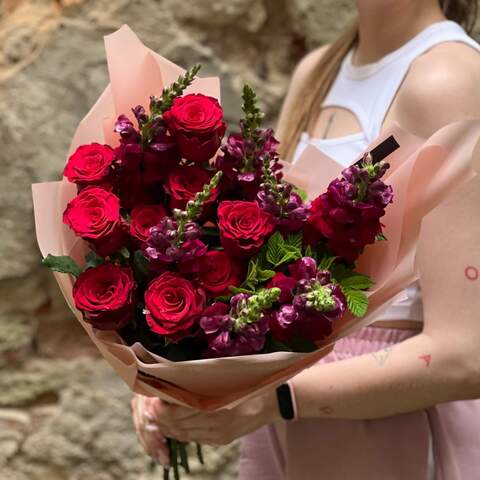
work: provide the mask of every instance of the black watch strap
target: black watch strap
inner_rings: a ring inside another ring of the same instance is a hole
[[[293,401],[292,394],[289,384],[286,383],[279,386],[276,390],[279,411],[283,419],[289,421],[293,420],[295,417],[295,410]]]

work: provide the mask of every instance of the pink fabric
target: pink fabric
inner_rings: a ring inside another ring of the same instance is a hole
[[[450,480],[472,480],[480,478],[480,399],[441,404],[425,410],[374,420],[349,420],[327,419],[303,420],[263,428],[242,439],[240,462],[240,480],[316,480],[321,478],[331,480]],[[381,350],[412,336],[414,332],[396,329],[366,327],[351,335],[338,341],[333,351],[318,363],[327,363]],[[429,463],[430,448],[433,448],[435,476]]]

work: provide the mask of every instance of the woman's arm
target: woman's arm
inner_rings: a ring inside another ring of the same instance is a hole
[[[292,381],[297,399],[300,418],[317,418],[370,419],[394,415],[421,409],[443,402],[471,398],[479,394],[479,368],[475,368],[471,359],[465,358],[462,349],[468,347],[457,331],[457,341],[453,343],[434,338],[424,333],[382,350],[345,360],[313,367],[297,375]],[[452,326],[452,330],[463,329],[460,325]],[[466,336],[468,330],[463,330]]]
[[[475,220],[479,222],[478,205],[466,199],[461,210],[470,210],[471,225],[463,225],[469,234],[461,247],[464,251],[456,253],[458,269],[454,271],[447,269],[444,258],[451,253],[445,248],[438,251],[438,262],[422,274],[422,291],[427,294],[432,290],[442,292],[446,301],[435,309],[427,305],[423,332],[386,350],[312,368],[299,374],[292,380],[298,397],[300,415],[304,417],[326,417],[366,419],[392,415],[424,408],[438,403],[480,396],[480,321],[480,281],[469,280],[464,273],[469,264],[480,268],[480,253],[476,247],[480,238],[475,229]],[[426,137],[446,124],[462,119],[480,116],[480,54],[464,44],[445,44],[434,48],[415,62],[405,81],[393,106],[390,117],[408,131]],[[480,171],[480,152],[478,147],[474,155],[477,171]],[[437,219],[439,229],[452,220],[446,217]],[[452,229],[445,234],[452,237],[457,230]],[[460,259],[466,250],[471,253],[464,259]],[[462,305],[469,305],[465,310]]]
[[[448,250],[437,243],[438,259],[422,276],[422,292],[442,291],[437,307],[427,305],[423,332],[388,349],[342,361],[315,366],[297,375],[293,381],[300,417],[359,419],[372,419],[425,408],[446,401],[475,398],[480,395],[480,279],[467,274],[468,265],[480,271],[480,252],[477,245],[480,234],[479,200],[468,203],[468,198],[462,207],[471,219],[472,225],[464,227],[468,233],[460,250]],[[447,123],[469,117],[480,115],[480,91],[477,87],[480,73],[480,57],[471,58],[469,50],[464,58],[457,52],[456,58],[437,58],[423,74],[417,69],[416,82],[402,93],[403,97],[391,111],[399,111],[399,123],[410,132],[427,136]],[[213,444],[223,444],[279,419],[274,390],[264,395],[247,401],[230,410],[187,416],[187,409],[157,402],[156,417],[163,433],[170,437]],[[456,258],[458,268],[453,271],[447,268],[442,260],[448,256]],[[448,228],[451,217],[438,220],[440,226]],[[480,147],[475,155],[477,171],[480,171]],[[283,111],[288,113],[288,104]]]

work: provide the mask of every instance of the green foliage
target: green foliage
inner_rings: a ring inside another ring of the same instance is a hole
[[[338,282],[346,298],[348,307],[352,314],[358,317],[364,316],[368,309],[368,299],[366,295],[363,291],[371,288],[374,282],[372,280],[369,276],[355,272],[352,267],[345,266],[344,264],[333,265],[332,271],[334,279]]]
[[[319,269],[324,270],[330,270],[332,267],[334,263],[337,258],[336,256],[324,256],[320,262],[318,266]]]
[[[148,276],[149,270],[149,262],[147,258],[146,258],[141,250],[136,250],[133,255],[133,266],[135,277],[138,281],[140,281]]]
[[[288,236],[285,240],[280,232],[276,231],[269,239],[267,243],[266,258],[269,263],[275,268],[284,263],[294,261],[302,257],[302,235],[301,233]]]
[[[318,349],[318,347],[311,341],[305,339],[299,336],[296,336],[292,339],[291,346],[292,351],[300,353],[309,353],[314,351]]]
[[[346,298],[348,307],[352,314],[358,317],[364,316],[368,309],[368,299],[366,295],[363,291],[346,288],[342,287],[342,290]]]
[[[299,195],[303,202],[306,202],[308,199],[308,195],[304,190],[294,186],[293,191]]]
[[[248,268],[246,278],[242,285],[242,287],[255,291],[258,285],[264,283],[270,279],[275,275],[275,271],[261,268],[258,263],[258,260],[254,259],[249,260]]]
[[[104,263],[104,258],[100,256],[94,251],[92,249],[85,257],[86,263],[85,268],[96,267]]]
[[[313,258],[316,261],[318,261],[318,255],[316,251],[310,246],[312,245],[307,245],[304,250],[304,256]]]
[[[372,280],[369,276],[360,274],[354,274],[345,278],[339,284],[344,288],[352,289],[357,290],[365,290],[371,288],[373,284]]]
[[[232,293],[233,294],[235,295],[240,293],[251,294],[255,293],[254,290],[249,289],[240,287],[230,286],[229,288]]]
[[[56,256],[49,254],[42,260],[42,264],[53,270],[58,272],[63,273],[71,274],[78,277],[82,271],[78,264],[69,256]]]
[[[270,335],[267,339],[264,351],[264,353],[270,353],[282,351],[288,352],[292,352],[292,349],[288,346],[281,342],[277,340]]]

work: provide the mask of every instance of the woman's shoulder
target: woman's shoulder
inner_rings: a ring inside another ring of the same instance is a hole
[[[476,50],[467,44],[456,42],[448,42],[436,46],[414,60],[395,101],[395,120],[406,129],[421,136],[427,137],[446,124],[465,118],[480,117],[480,51]]]
[[[291,87],[297,86],[302,84],[318,63],[324,54],[329,48],[330,44],[326,44],[311,51],[306,54],[297,64],[293,73],[291,83]]]

